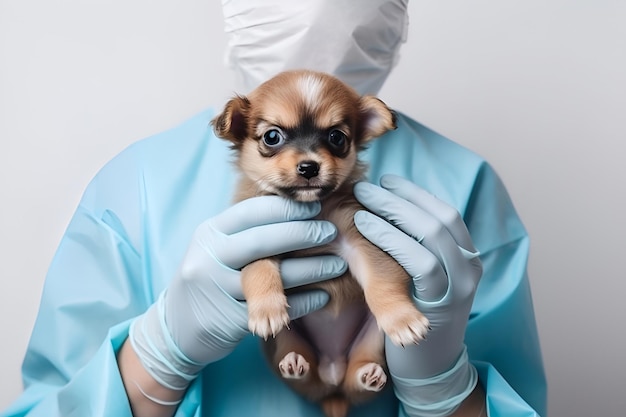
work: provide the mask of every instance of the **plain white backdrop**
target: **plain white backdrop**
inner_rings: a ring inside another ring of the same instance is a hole
[[[411,22],[408,42],[403,48],[400,63],[380,94],[387,103],[486,157],[501,175],[531,235],[531,282],[549,384],[550,416],[623,416],[626,409],[625,385],[626,305],[625,241],[626,151],[626,2],[618,0],[571,0],[463,1],[410,0]],[[130,143],[174,125],[208,106],[220,106],[236,89],[222,61],[224,43],[220,3],[214,0],[133,0],[0,0],[0,341],[0,411],[22,391],[19,369],[35,317],[47,267],[86,185],[101,166]]]

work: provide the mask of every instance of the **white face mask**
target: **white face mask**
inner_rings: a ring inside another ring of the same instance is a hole
[[[407,0],[222,0],[228,42],[226,59],[228,66],[234,70],[240,84],[246,93],[281,71],[292,69],[310,69],[331,73],[350,85],[362,94],[377,94],[397,60],[400,46],[406,39],[408,25]]]

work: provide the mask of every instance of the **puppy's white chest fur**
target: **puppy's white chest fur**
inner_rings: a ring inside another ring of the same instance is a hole
[[[365,286],[363,281],[368,274],[366,274],[364,269],[366,264],[365,259],[363,259],[363,255],[350,240],[341,234],[333,243],[333,248],[336,254],[341,257],[350,265],[350,269],[353,276],[361,286]]]

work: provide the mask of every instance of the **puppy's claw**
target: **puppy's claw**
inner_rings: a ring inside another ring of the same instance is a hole
[[[379,322],[383,331],[385,332],[393,343],[404,348],[408,345],[417,345],[425,338],[430,326],[427,318],[420,313],[416,314],[415,310],[405,312],[409,314],[402,314],[392,313],[382,318]]]
[[[283,328],[288,327],[290,320],[287,310],[286,296],[282,294],[278,297],[254,301],[248,300],[248,327],[251,333],[260,337],[267,341],[270,336],[274,338]]]
[[[276,319],[269,319],[265,318],[257,319],[249,318],[248,326],[251,333],[262,338],[267,341],[269,337],[275,338],[276,336],[283,328],[288,327],[289,319],[288,315],[284,314],[286,315]]]

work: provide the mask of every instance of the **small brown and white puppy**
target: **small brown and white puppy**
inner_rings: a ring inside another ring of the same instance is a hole
[[[242,268],[242,285],[248,308],[250,331],[265,339],[265,351],[274,368],[295,391],[320,404],[328,417],[344,417],[351,403],[364,401],[383,389],[387,381],[383,331],[397,345],[417,344],[428,330],[428,321],[416,308],[409,295],[410,278],[401,266],[387,254],[366,240],[356,229],[353,222],[355,212],[364,208],[354,198],[352,190],[355,183],[364,178],[365,165],[357,159],[357,153],[369,141],[396,127],[394,114],[382,101],[372,96],[362,96],[333,76],[312,71],[292,71],[282,73],[261,85],[246,97],[238,96],[229,101],[221,114],[212,121],[216,135],[231,142],[237,156],[236,162],[242,173],[236,194],[237,201],[260,195],[277,195],[302,202],[320,201],[322,209],[317,218],[329,220],[338,228],[338,237],[328,246],[290,253],[285,256],[301,256],[333,253],[343,257],[349,265],[349,271],[339,278],[313,285],[328,292],[331,300],[323,309],[294,321],[288,330],[282,331],[289,323],[287,299],[282,285],[278,258],[261,259]]]

